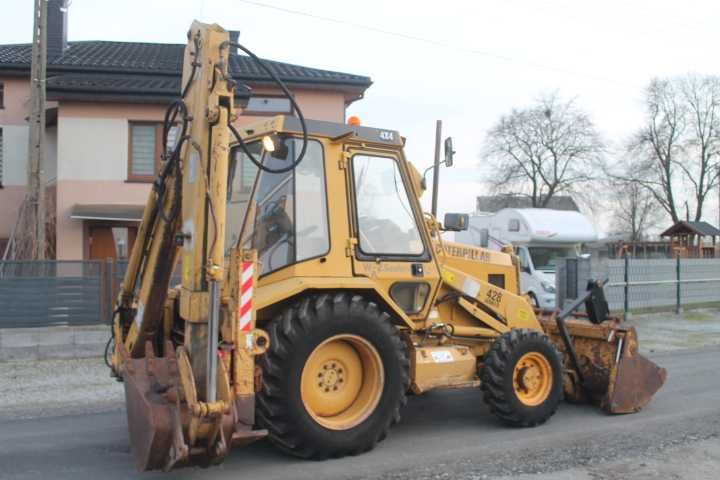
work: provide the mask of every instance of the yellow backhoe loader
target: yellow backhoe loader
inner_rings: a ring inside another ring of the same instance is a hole
[[[179,129],[175,144],[165,147],[162,170],[150,195],[114,312],[112,370],[125,387],[130,440],[140,471],[220,463],[232,448],[266,437],[288,454],[315,459],[357,454],[372,449],[398,420],[407,395],[442,388],[481,388],[490,411],[510,426],[537,426],[553,415],[561,399],[594,403],[611,413],[639,411],[664,382],[666,372],[639,354],[635,329],[608,315],[601,285],[592,284],[584,297],[563,312],[536,312],[519,290],[518,262],[510,249],[500,252],[445,242],[440,233],[467,228],[466,215],[447,215],[443,224],[421,210],[419,199],[424,190],[420,175],[403,154],[404,140],[396,131],[305,119],[289,91],[266,64],[241,45],[229,41],[228,33],[218,26],[195,22],[189,30],[180,97],[168,107],[164,130]],[[243,50],[280,86],[293,106],[294,113],[236,129],[236,103],[247,100],[228,72],[230,46]],[[259,170],[248,206],[238,200],[242,164],[252,161]],[[182,285],[168,286],[175,267],[181,271]],[[586,314],[571,313],[584,302]]]

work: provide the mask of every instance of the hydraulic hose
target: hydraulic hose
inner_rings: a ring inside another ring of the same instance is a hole
[[[296,168],[304,158],[307,149],[308,139],[308,135],[306,123],[302,112],[293,96],[282,80],[276,75],[268,65],[251,51],[237,42],[226,41],[219,46],[221,51],[231,46],[235,47],[246,53],[261,69],[265,71],[280,88],[291,103],[292,109],[296,113],[301,124],[303,136],[303,142],[301,150],[297,157],[291,164],[286,167],[275,169],[267,167],[250,152],[236,128],[228,121],[228,127],[235,137],[241,149],[258,168],[263,171],[276,174],[288,172]]]

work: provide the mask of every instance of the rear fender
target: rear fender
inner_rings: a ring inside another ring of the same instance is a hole
[[[261,281],[256,291],[255,304],[258,311],[259,320],[263,321],[272,318],[274,311],[290,302],[299,296],[310,291],[347,291],[351,293],[363,293],[385,306],[392,313],[393,320],[398,326],[405,327],[415,330],[416,326],[403,310],[385,293],[375,288],[375,284],[371,279],[364,277],[345,278],[341,279],[329,277],[297,277],[263,285]]]

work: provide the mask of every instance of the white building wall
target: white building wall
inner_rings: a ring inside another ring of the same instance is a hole
[[[57,161],[58,167],[57,176],[59,181],[68,180],[108,180],[125,181],[127,176],[128,138],[128,121],[124,119],[59,117],[58,122],[58,130]]]

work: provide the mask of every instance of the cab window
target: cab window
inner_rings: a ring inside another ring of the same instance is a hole
[[[359,247],[361,252],[365,254],[412,256],[418,256],[424,254],[424,248],[417,222],[412,210],[408,194],[395,159],[388,157],[361,155],[355,155],[352,160],[359,235]]]
[[[516,248],[516,254],[518,257],[521,269],[521,270],[529,272],[530,270],[530,262],[525,248]]]
[[[330,244],[328,222],[323,149],[319,142],[310,139],[304,158],[295,169],[284,173],[271,173],[260,171],[249,203],[245,229],[242,235],[242,246],[257,249],[261,267],[260,274],[263,275],[295,263],[328,254]],[[280,159],[264,151],[258,142],[247,146],[253,152],[258,152],[263,164],[272,169],[282,169],[295,159],[302,146],[302,139],[289,137],[282,140],[287,148]],[[237,168],[235,175],[241,175]]]

